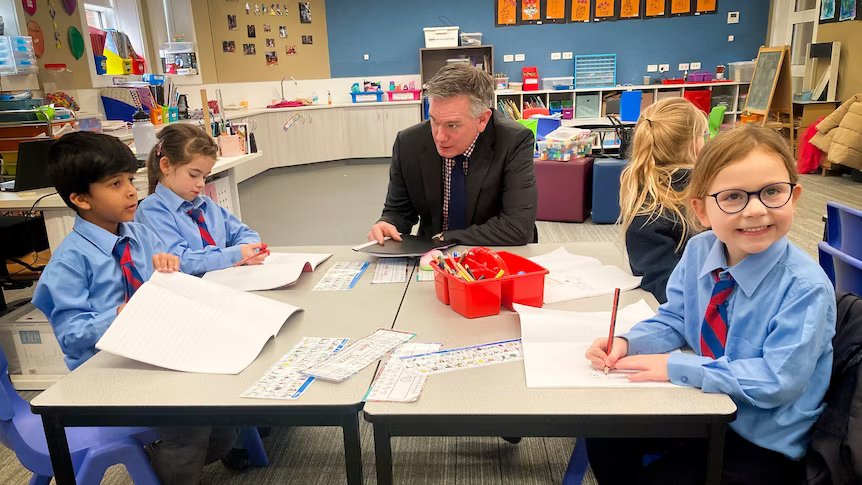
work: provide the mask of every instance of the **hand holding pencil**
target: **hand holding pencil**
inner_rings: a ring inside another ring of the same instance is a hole
[[[234,266],[262,264],[264,260],[270,253],[265,243],[255,243],[251,244],[245,244],[241,246],[241,261],[237,262]]]
[[[603,369],[606,375],[614,367],[619,359],[626,356],[628,351],[628,342],[625,338],[614,337],[616,316],[619,299],[620,289],[615,290],[608,338],[597,338],[587,350],[585,355],[587,359],[591,361],[592,366],[597,369]]]

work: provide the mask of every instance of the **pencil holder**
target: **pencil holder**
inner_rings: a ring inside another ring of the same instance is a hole
[[[542,308],[543,303],[545,275],[550,271],[523,257],[504,251],[495,252],[505,263],[508,269],[508,275],[498,278],[481,268],[470,268],[478,279],[484,275],[485,279],[468,282],[441,269],[437,263],[432,261],[431,265],[435,274],[435,291],[439,300],[466,318],[477,318],[499,314],[502,305],[512,311],[515,303]]]

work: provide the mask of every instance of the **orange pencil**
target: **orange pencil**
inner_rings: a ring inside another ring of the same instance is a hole
[[[616,287],[614,294],[614,298],[611,317],[609,333],[607,349],[607,355],[609,356],[612,350],[614,337],[615,327],[615,323],[620,293],[620,289]],[[608,366],[605,366],[604,371],[607,375],[610,369]]]

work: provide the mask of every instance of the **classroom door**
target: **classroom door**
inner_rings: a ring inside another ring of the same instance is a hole
[[[808,45],[816,41],[821,0],[776,0],[773,4],[773,30],[770,42],[772,46],[790,45],[791,51],[792,88],[794,93],[802,91],[804,79]]]

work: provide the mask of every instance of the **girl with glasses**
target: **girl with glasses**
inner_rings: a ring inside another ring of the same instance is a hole
[[[728,394],[738,407],[736,420],[729,425],[725,440],[722,482],[730,484],[800,484],[812,425],[826,406],[821,402],[829,385],[833,353],[831,341],[835,331],[835,296],[831,283],[817,263],[786,239],[801,191],[793,158],[783,138],[769,128],[741,127],[720,135],[705,146],[692,173],[688,193],[694,223],[710,230],[691,238],[667,285],[668,302],[660,307],[657,315],[636,325],[631,331],[614,340],[612,355],[606,355],[607,339],[598,339],[586,353],[594,367],[627,370],[631,381],[669,381],[680,386],[700,388],[703,392]],[[697,440],[588,440],[588,455],[599,483],[704,483],[707,443]],[[643,467],[641,460],[644,453],[663,453],[662,457]],[[666,353],[687,345],[694,353]]]

